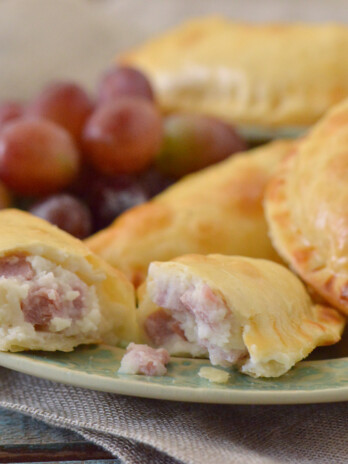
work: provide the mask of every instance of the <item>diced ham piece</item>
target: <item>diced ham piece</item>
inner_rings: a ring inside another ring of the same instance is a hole
[[[216,327],[216,312],[220,311],[228,313],[225,303],[221,298],[214,294],[208,285],[204,284],[197,289],[190,288],[180,297],[180,301],[188,311],[190,311],[195,317],[197,319],[213,329]]]
[[[73,320],[80,319],[82,315],[83,301],[83,288],[76,290],[77,294],[76,298],[70,301],[65,299],[63,294],[59,287],[55,289],[33,285],[30,289],[27,297],[22,301],[21,306],[26,322],[33,324],[36,330],[47,330],[51,321],[54,317],[69,318]]]
[[[24,280],[30,280],[34,277],[35,273],[30,263],[26,259],[25,255],[13,255],[7,256],[0,258],[0,277],[9,278],[13,277],[20,278]]]
[[[187,341],[184,332],[180,327],[178,322],[167,312],[163,309],[159,309],[148,316],[144,324],[145,331],[150,339],[156,346],[164,344],[173,334],[179,335],[183,340]]]
[[[48,328],[53,315],[58,315],[59,312],[58,295],[56,291],[52,290],[50,296],[48,294],[47,289],[40,289],[30,288],[27,298],[22,301],[21,306],[25,321],[33,324],[36,330],[44,330]]]
[[[126,353],[122,359],[120,368],[118,372],[124,374],[141,374],[151,376],[162,376],[167,372],[166,365],[170,360],[169,354],[164,348],[155,349],[145,345],[130,343],[128,346]]]

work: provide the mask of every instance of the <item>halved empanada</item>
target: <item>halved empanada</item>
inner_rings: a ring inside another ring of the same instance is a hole
[[[262,204],[265,187],[274,169],[283,158],[293,147],[293,142],[279,141],[251,151],[234,156],[219,164],[192,175],[188,176],[146,204],[134,208],[122,215],[110,226],[86,241],[88,246],[112,265],[120,269],[136,284],[141,283],[146,277],[148,265],[155,260],[167,260],[186,253],[195,253],[206,254],[215,252],[227,254],[236,254],[271,259],[278,259],[269,239]]]
[[[274,245],[281,255],[301,277],[325,299],[348,315],[348,99],[330,112],[288,156],[270,183],[265,202],[267,216]]]
[[[212,115],[236,124],[255,137],[272,136],[280,132],[282,136],[289,136],[309,126],[321,117],[328,108],[348,96],[348,63],[346,59],[348,46],[348,26],[341,24],[259,24],[238,23],[218,17],[207,17],[191,21],[121,56],[119,61],[139,68],[150,77],[160,104],[165,111],[186,111]]]
[[[157,335],[163,334],[163,346],[170,350],[173,355],[182,352],[183,345],[173,343],[173,338],[190,344],[203,354],[207,352],[213,365],[227,366],[237,365],[242,372],[255,377],[277,377],[288,371],[295,363],[304,358],[317,346],[335,343],[339,340],[344,326],[344,318],[336,310],[312,303],[301,281],[285,267],[270,261],[219,255],[187,255],[168,262],[155,262],[150,265],[146,288],[148,298],[158,306],[157,312],[165,311],[172,319],[172,326],[164,325],[162,315],[157,320]],[[157,318],[152,317],[152,331]],[[138,312],[143,310],[141,304]]]
[[[77,345],[102,341],[114,344],[118,342],[136,340],[138,332],[135,317],[135,297],[133,285],[118,271],[114,269],[89,250],[83,243],[48,223],[27,213],[15,210],[2,210],[0,214],[0,351],[38,350],[55,351],[53,350],[70,351]]]

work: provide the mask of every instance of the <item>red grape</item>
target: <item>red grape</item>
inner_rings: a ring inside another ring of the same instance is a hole
[[[151,168],[140,174],[138,177],[139,182],[142,186],[150,198],[160,193],[171,185],[175,182],[174,178],[168,177],[170,176],[165,176],[152,166]]]
[[[146,100],[126,97],[100,107],[92,114],[85,127],[83,135],[83,145],[87,155],[96,169],[105,174],[124,174],[140,172],[152,163],[161,146],[162,138],[162,122],[160,114],[156,107]]]
[[[148,196],[136,178],[128,175],[121,175],[111,178],[100,178],[95,181],[90,190],[89,205],[91,209],[94,220],[95,229],[98,230],[108,226],[115,218],[126,210],[148,200]]]
[[[200,115],[178,114],[174,114],[167,117],[164,122],[164,139],[161,151],[156,160],[156,164],[159,170],[163,173],[177,177],[193,172],[220,161],[232,154],[246,149],[246,143],[232,126],[214,118]]]
[[[87,163],[82,164],[79,172],[73,183],[66,189],[69,193],[85,201],[89,199],[94,184],[102,175],[95,171],[92,166],[88,165]]]
[[[92,233],[92,220],[90,211],[85,204],[73,196],[66,194],[57,194],[42,200],[31,207],[30,212],[35,215],[42,218],[64,230],[74,236],[81,239],[85,238]]]
[[[36,119],[37,120],[21,120],[8,123],[0,133],[0,177],[6,185],[17,193],[26,195],[38,195],[54,192],[68,185],[77,174],[79,166],[79,155],[71,137],[64,129],[49,121]]]
[[[20,103],[11,101],[7,101],[9,102],[4,102],[0,104],[0,128],[2,128],[2,126],[8,122],[18,118],[22,116],[23,112],[23,107]]]
[[[11,206],[11,197],[5,185],[1,182],[0,183],[0,209],[2,209],[7,208]]]
[[[124,96],[127,96],[143,98],[154,102],[154,94],[150,83],[143,73],[142,73],[136,69],[128,67],[115,67],[105,72],[101,79],[98,90],[98,101],[101,103],[106,103]]]
[[[66,82],[57,82],[51,84],[45,88],[31,104],[27,107],[26,114],[30,116],[38,117],[48,119],[63,127],[77,140],[79,140],[85,123],[91,113],[93,108],[92,103],[84,90],[79,86],[74,83]]]

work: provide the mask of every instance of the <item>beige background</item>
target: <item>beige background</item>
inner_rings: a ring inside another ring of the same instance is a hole
[[[105,68],[119,50],[125,49],[189,17],[207,14],[224,14],[237,20],[264,21],[284,20],[337,21],[348,21],[348,0],[342,0],[0,0],[0,99],[9,98],[30,98],[47,80],[55,78],[73,78],[92,88],[100,71]]]

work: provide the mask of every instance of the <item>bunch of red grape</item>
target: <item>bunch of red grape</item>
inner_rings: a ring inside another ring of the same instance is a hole
[[[182,176],[222,160],[234,153],[246,149],[245,143],[232,126],[210,117],[187,114],[161,115],[151,86],[147,78],[138,70],[127,67],[114,67],[103,75],[98,86],[96,97],[93,101],[80,86],[70,82],[58,82],[49,85],[31,102],[25,105],[17,102],[3,102],[0,107],[0,209],[12,204],[23,207],[79,238],[83,238],[111,223],[117,216],[127,209],[148,200]]]

